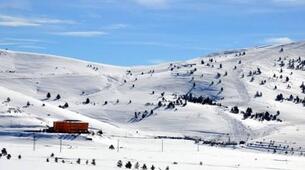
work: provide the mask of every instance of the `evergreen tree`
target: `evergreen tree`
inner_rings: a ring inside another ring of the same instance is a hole
[[[58,94],[57,93],[56,100],[58,100],[62,97]]]
[[[46,96],[46,97],[48,100],[51,96],[52,95],[48,92]]]
[[[130,161],[128,161],[125,166],[125,168],[130,169],[131,169],[132,165]]]

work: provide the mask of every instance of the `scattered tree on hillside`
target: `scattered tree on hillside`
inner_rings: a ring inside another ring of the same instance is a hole
[[[227,76],[228,74],[226,70],[223,76]]]
[[[254,81],[254,77],[251,77],[250,82],[253,82]]]
[[[123,165],[122,161],[120,160],[119,160],[116,165],[117,167],[121,168]]]
[[[46,97],[48,100],[51,96],[52,95],[48,92],[46,96]]]
[[[282,95],[281,93],[277,95],[275,100],[278,101],[283,101],[284,97],[283,99],[283,93]]]
[[[131,169],[132,165],[130,161],[128,161],[125,166],[125,168],[130,169]]]
[[[230,112],[236,114],[240,113],[239,112],[239,108],[237,106],[233,106],[235,107],[232,107]]]
[[[76,162],[77,164],[81,164],[81,159],[79,157]]]
[[[87,97],[85,102],[82,103],[85,104],[89,104],[90,103],[90,99],[88,98]]]
[[[95,166],[96,164],[96,160],[94,159],[92,159],[91,164]]]
[[[147,168],[146,164],[143,164],[142,169],[143,170],[147,170]]]
[[[258,90],[254,96],[255,97],[262,97],[262,92],[258,92]]]
[[[208,85],[211,86],[214,84],[214,81],[213,81]]]
[[[251,116],[252,112],[253,112],[252,109],[253,108],[248,107],[246,110],[246,112],[244,112],[243,117],[243,119],[246,119]]]
[[[139,169],[140,165],[139,166],[139,162],[136,162],[134,166],[134,169]]]
[[[55,100],[59,100],[61,97],[58,93],[55,99]]]
[[[217,73],[215,77],[217,79],[221,77],[221,74],[219,73]]]
[[[301,85],[300,86],[300,87],[302,91],[302,93],[305,93],[305,86],[303,81]]]

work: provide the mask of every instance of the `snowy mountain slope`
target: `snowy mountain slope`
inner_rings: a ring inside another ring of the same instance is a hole
[[[303,99],[305,94],[301,92],[300,86],[305,77],[305,71],[287,68],[288,60],[294,58],[304,60],[305,42],[298,42],[289,44],[252,48],[219,53],[186,61],[175,62],[149,66],[119,67],[54,56],[1,50],[0,61],[0,68],[1,126],[0,130],[6,130],[13,127],[22,130],[26,128],[41,128],[52,124],[52,120],[65,119],[81,119],[90,122],[91,128],[102,129],[107,134],[112,134],[116,132],[121,135],[144,135],[199,136],[207,138],[222,138],[227,141],[228,135],[234,140],[274,140],[282,142],[295,142],[299,145],[305,145],[305,125],[305,107],[300,103],[296,104],[290,101],[275,101],[276,96],[281,92],[286,98],[291,94]],[[171,101],[175,101],[182,95],[191,93],[195,96],[210,97],[223,106],[211,105],[205,105],[189,102],[185,106],[177,105],[173,108],[166,108]],[[273,115],[280,111],[278,118],[283,121],[260,121],[248,118],[243,120],[243,114],[231,114],[230,109],[237,105],[239,109],[244,111],[249,107],[253,108],[253,113],[268,112]],[[63,109],[57,107],[67,102],[70,107]],[[257,91],[262,93],[262,97],[254,97]],[[62,97],[58,100],[54,100],[57,93]],[[18,110],[17,113],[9,113],[8,110]],[[256,75],[252,72],[257,72],[259,67],[261,73]],[[52,98],[45,98],[49,91]],[[286,64],[282,68],[280,65],[282,60]],[[84,104],[88,97],[91,103]],[[160,100],[163,106],[157,106]],[[6,102],[8,96],[12,101]],[[284,80],[289,76],[289,82]],[[267,81],[260,85],[263,80]],[[26,106],[29,100],[30,105]]]

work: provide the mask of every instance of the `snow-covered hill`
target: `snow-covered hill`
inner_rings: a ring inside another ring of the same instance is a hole
[[[187,61],[172,62],[158,65],[127,67],[120,67],[49,55],[0,50],[0,145],[7,148],[12,156],[11,160],[0,159],[0,168],[18,169],[25,167],[32,169],[53,169],[57,167],[61,169],[119,169],[116,165],[118,160],[135,162],[146,163],[150,166],[154,164],[159,170],[169,166],[173,169],[237,169],[302,169],[305,165],[303,159],[305,143],[305,80],[305,42],[294,43],[220,52]],[[103,131],[103,135],[75,135],[38,133],[34,134],[39,141],[33,143],[33,130],[40,130],[52,126],[53,121],[66,119],[81,120],[89,122],[91,132]],[[121,152],[110,151],[107,146],[117,143]],[[63,152],[58,152],[58,138],[64,140]],[[56,164],[55,158],[49,156],[51,152],[56,153],[56,159],[70,164]],[[97,161],[97,165],[86,165],[84,161],[93,158]],[[205,144],[223,146],[218,149],[203,145]],[[32,144],[36,144],[36,152],[32,152]],[[226,148],[226,144],[235,144],[233,147]],[[265,151],[271,153],[258,153],[254,150]],[[22,159],[17,158],[16,154],[22,154]],[[181,140],[176,139],[190,139],[198,141]],[[83,162],[77,163],[79,157]]]
[[[0,131],[19,131],[44,128],[52,125],[53,120],[72,119],[79,119],[90,122],[91,129],[102,129],[106,135],[157,136],[187,136],[209,138],[221,137],[225,139],[229,137],[236,141],[267,140],[275,140],[280,142],[295,143],[301,146],[305,146],[305,114],[304,99],[305,95],[300,87],[305,78],[305,68],[304,63],[305,45],[304,41],[290,44],[267,46],[217,53],[187,61],[182,61],[149,66],[119,67],[49,55],[1,50],[0,61],[0,118]],[[195,97],[209,98],[218,104],[212,105],[192,102],[193,98],[185,104],[185,100],[179,97],[190,94]],[[293,100],[274,101],[281,92],[286,99],[293,94]],[[244,111],[249,107],[253,110],[251,115],[245,116],[239,112]],[[267,117],[275,120],[267,121],[261,121],[267,111],[271,116]],[[238,106],[239,114],[230,113],[232,106]],[[289,60],[294,59],[295,68],[288,68]],[[69,106],[64,109],[57,106],[63,106],[66,102]],[[301,101],[293,102],[297,95]],[[52,94],[50,98],[46,97],[48,93]],[[54,99],[59,93],[60,99]],[[255,117],[256,112],[262,114]],[[89,103],[83,103],[88,99]],[[296,68],[299,63],[300,68]],[[258,91],[258,96],[254,96]]]

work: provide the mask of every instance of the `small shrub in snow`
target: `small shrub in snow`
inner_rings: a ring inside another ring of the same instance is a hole
[[[77,164],[81,164],[81,159],[79,157],[76,162]]]
[[[89,104],[90,103],[90,99],[88,98],[87,97],[85,102],[82,103],[85,104]]]
[[[96,163],[95,159],[92,159],[91,164],[95,166],[96,164]]]
[[[117,167],[121,168],[123,163],[122,162],[120,159],[117,163]]]
[[[146,164],[143,164],[142,169],[143,170],[147,170],[147,168]]]
[[[109,147],[110,150],[114,150],[115,149],[113,145],[111,144]]]
[[[235,106],[231,108],[231,113],[233,113],[238,114],[239,112],[239,110],[237,106]]]
[[[7,152],[6,148],[2,148],[1,153],[4,157],[5,156],[7,155]]]
[[[139,169],[139,163],[137,161],[134,166],[134,169]]]
[[[131,169],[132,165],[130,161],[128,161],[125,166],[125,168],[130,169]]]
[[[275,100],[278,101],[283,101],[284,97],[283,99],[283,93],[282,95],[281,93],[277,95]]]

